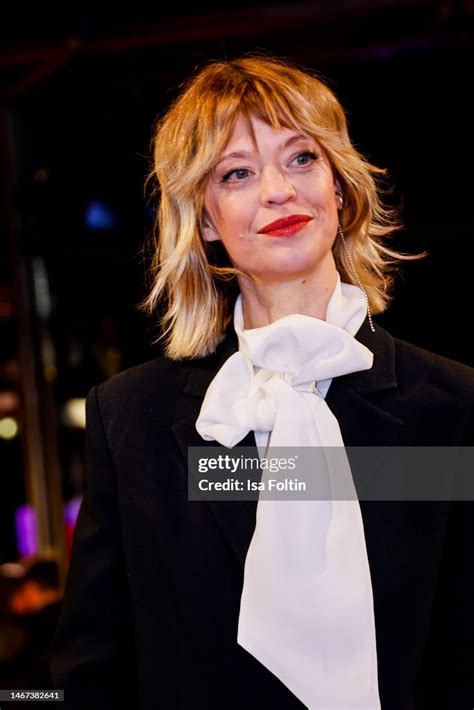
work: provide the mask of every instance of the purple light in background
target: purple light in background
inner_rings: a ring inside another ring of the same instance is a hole
[[[74,527],[78,516],[80,505],[81,505],[82,497],[79,496],[68,501],[64,506],[64,522],[68,525]]]
[[[18,552],[21,557],[35,555],[38,549],[37,529],[36,520],[36,512],[33,506],[26,504],[17,508],[15,512],[15,524],[17,544],[17,548]]]

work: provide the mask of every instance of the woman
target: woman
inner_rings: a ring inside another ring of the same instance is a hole
[[[152,286],[144,307],[152,314],[163,299],[166,356],[131,369],[92,389],[87,400],[87,475],[85,495],[77,525],[63,611],[51,664],[56,685],[65,690],[65,707],[256,708],[471,708],[474,700],[471,539],[473,526],[470,503],[299,501],[188,500],[187,447],[294,446],[318,447],[472,445],[473,370],[398,340],[373,323],[372,316],[387,307],[392,277],[388,267],[402,256],[384,246],[383,238],[396,228],[392,215],[382,206],[375,178],[383,171],[367,163],[351,145],[342,108],[332,92],[317,77],[272,58],[248,57],[236,61],[211,63],[192,79],[155,129],[154,172],[161,193]]]

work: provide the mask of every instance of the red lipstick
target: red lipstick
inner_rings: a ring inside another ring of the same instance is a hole
[[[289,237],[293,236],[303,229],[307,223],[312,220],[312,217],[305,215],[290,215],[290,216],[279,219],[259,229],[258,232],[269,236],[280,237]]]

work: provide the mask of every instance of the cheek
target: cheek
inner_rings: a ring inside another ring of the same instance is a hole
[[[306,179],[302,180],[299,185],[300,194],[307,203],[321,210],[330,212],[337,209],[336,196],[335,198],[336,190],[333,180],[329,175],[324,174],[317,176],[311,175]]]
[[[219,216],[219,220],[223,234],[227,235],[232,239],[244,240],[247,239],[253,223],[251,209],[250,211],[244,202],[237,204],[230,200],[222,209]]]

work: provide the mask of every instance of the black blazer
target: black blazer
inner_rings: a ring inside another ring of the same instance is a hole
[[[62,614],[53,646],[51,670],[56,686],[65,690],[64,709],[96,710],[117,707],[144,710],[295,710],[304,706],[279,680],[236,642],[244,562],[255,524],[256,502],[187,501],[187,446],[206,446],[194,426],[207,387],[220,366],[238,347],[232,331],[212,357],[175,363],[163,357],[127,370],[91,390],[87,398],[86,489],[76,528]],[[473,565],[474,516],[471,502],[361,502],[374,597],[381,702],[383,710],[471,710],[474,706],[474,582]],[[366,320],[356,337],[374,352],[373,369],[333,379],[326,400],[339,421],[345,445],[473,445],[474,370],[393,338],[380,327],[372,334]],[[256,445],[252,432],[241,444]]]

